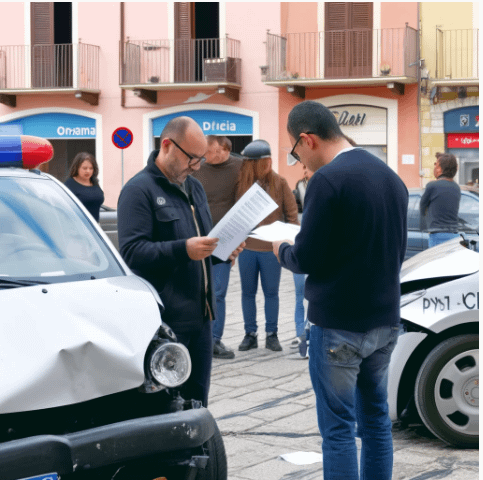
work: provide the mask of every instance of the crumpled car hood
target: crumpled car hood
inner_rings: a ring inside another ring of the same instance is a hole
[[[161,322],[157,300],[149,288],[139,277],[131,276],[53,284],[0,290],[1,319],[0,326],[0,414],[41,409],[76,403],[141,386],[144,380],[143,362],[146,350]]]

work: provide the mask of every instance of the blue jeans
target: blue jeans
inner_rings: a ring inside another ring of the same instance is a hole
[[[441,232],[437,232],[435,233],[430,233],[429,235],[428,244],[428,248],[430,248],[445,242],[454,238],[460,237],[458,233]]]
[[[213,272],[216,301],[216,317],[212,324],[213,334],[213,339],[218,340],[222,339],[225,323],[225,301],[229,280],[231,267],[231,263],[221,263],[213,266]]]
[[[341,330],[324,328],[312,325],[310,335],[309,370],[316,398],[316,405],[319,428],[323,439],[322,447],[324,480],[388,480],[392,479],[393,453],[391,423],[388,413],[387,397],[388,369],[390,358],[397,341],[399,327],[379,327],[362,334]],[[357,434],[362,442],[360,477],[357,459],[356,436],[356,421],[358,429]]]
[[[293,277],[295,286],[295,314],[294,316],[296,332],[296,336],[299,337],[305,334],[304,324],[305,316],[305,311],[303,302],[304,300],[305,280],[306,276],[305,274],[299,274],[293,273]]]
[[[273,252],[260,252],[249,250],[243,250],[239,256],[239,265],[242,295],[242,309],[246,333],[257,332],[257,327],[256,296],[258,285],[258,279],[260,275],[262,288],[265,298],[265,315],[266,321],[265,332],[278,332],[279,298],[279,289],[281,274],[281,266]]]

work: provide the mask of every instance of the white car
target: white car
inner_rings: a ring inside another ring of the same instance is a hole
[[[395,421],[400,418],[409,423],[418,416],[432,433],[448,444],[467,448],[478,447],[479,437],[479,265],[478,242],[460,237],[419,253],[403,263],[401,274],[401,334],[392,356],[389,371],[389,406],[391,419]]]
[[[191,373],[191,355],[161,318],[163,307],[158,294],[148,282],[132,273],[98,224],[70,190],[51,176],[40,171],[16,168],[25,162],[26,150],[31,151],[27,166],[32,167],[51,157],[52,147],[43,139],[0,136],[0,480],[57,480],[61,478],[117,478],[120,470],[122,478],[141,480],[163,478],[227,480],[226,456],[221,435],[211,414],[199,401],[181,398],[180,389]],[[46,159],[38,151],[38,146],[49,154]]]

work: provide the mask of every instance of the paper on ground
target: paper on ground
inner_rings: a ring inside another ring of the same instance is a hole
[[[270,242],[285,240],[289,240],[294,241],[296,236],[300,230],[300,226],[298,225],[290,224],[279,221],[274,222],[274,223],[256,228],[249,236],[250,237]]]
[[[298,465],[307,465],[322,462],[322,454],[314,452],[292,452],[294,453],[289,453],[281,455],[280,454],[280,458],[293,464]]]
[[[212,254],[224,261],[226,261],[230,255],[248,236],[251,231],[264,219],[272,212],[279,207],[264,190],[255,182],[250,188],[236,203],[209,233],[207,236],[213,238],[219,238],[217,246]]]

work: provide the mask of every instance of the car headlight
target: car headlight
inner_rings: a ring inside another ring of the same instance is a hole
[[[417,290],[419,291],[411,292],[401,296],[400,302],[400,306],[401,308],[417,300],[426,294],[426,290]]]
[[[149,364],[150,373],[155,380],[160,384],[166,387],[173,388],[179,386],[188,380],[191,372],[191,361],[189,353],[187,349],[184,345],[177,343],[167,342],[160,345],[152,352]]]

